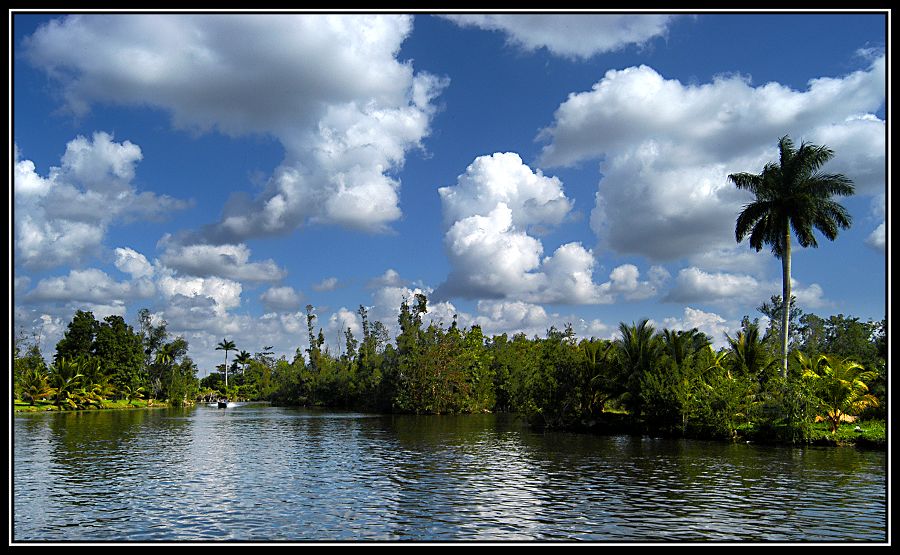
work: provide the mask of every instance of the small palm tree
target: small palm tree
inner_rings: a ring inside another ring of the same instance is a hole
[[[635,416],[639,416],[641,409],[640,391],[642,378],[653,367],[662,351],[662,344],[655,332],[655,328],[646,319],[636,324],[628,325],[623,322],[618,326],[622,337],[615,341],[617,349],[620,367],[625,384],[625,388],[629,396],[627,400]]]
[[[583,340],[580,345],[587,367],[587,372],[585,388],[586,397],[585,401],[587,405],[586,412],[591,416],[603,413],[607,402],[614,396],[619,393],[613,359],[616,353],[616,348],[613,342],[607,340],[593,339]]]
[[[218,344],[216,350],[225,350],[225,383],[226,391],[228,386],[227,377],[227,370],[228,352],[237,350],[236,346],[234,342],[226,339],[222,339],[224,340]]]
[[[31,368],[24,373],[20,379],[20,398],[33,406],[36,401],[52,396],[55,392],[49,383],[47,374],[42,371],[38,368]]]
[[[739,189],[747,190],[755,196],[755,200],[744,207],[737,220],[735,231],[737,243],[749,235],[749,244],[758,252],[767,244],[776,257],[782,261],[783,299],[791,299],[791,229],[795,234],[801,247],[818,247],[812,228],[818,229],[829,240],[835,240],[839,228],[848,229],[851,223],[851,217],[845,208],[830,198],[835,195],[848,196],[854,193],[853,183],[845,175],[820,173],[819,169],[834,156],[834,152],[826,147],[803,142],[797,150],[789,137],[784,135],[779,141],[780,163],[767,163],[761,174],[739,173],[727,176]],[[782,376],[786,378],[788,364],[789,310],[782,309],[781,343],[782,351]]]
[[[248,351],[241,350],[239,354],[236,356],[235,361],[242,366],[242,372],[246,372],[247,366],[251,361],[252,357],[251,353],[247,352]]]
[[[120,388],[120,393],[130,406],[135,399],[143,399],[144,388],[140,386],[135,386],[127,384],[123,384]]]
[[[664,329],[661,336],[665,352],[668,354],[679,367],[689,358],[709,345],[708,338],[695,327],[690,330],[674,330]]]
[[[80,364],[74,360],[62,357],[51,367],[51,371],[49,377],[51,385],[54,391],[54,405],[61,409],[65,405],[71,405],[68,399],[74,395],[81,382],[83,375],[80,371]]]
[[[737,336],[733,338],[726,333],[726,339],[729,345],[729,354],[733,367],[741,375],[745,375],[762,382],[768,372],[778,361],[768,353],[760,337],[758,324],[748,324],[746,329],[738,332]]]
[[[876,378],[876,372],[866,371],[862,365],[851,360],[823,354],[811,359],[799,351],[796,357],[801,366],[803,378],[813,382],[815,391],[820,403],[820,407],[826,411],[826,418],[830,422],[832,433],[836,432],[845,416],[855,416],[866,408],[878,406],[878,399],[869,393],[868,387],[865,382]]]

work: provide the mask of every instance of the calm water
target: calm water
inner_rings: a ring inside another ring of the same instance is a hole
[[[499,541],[845,541],[886,542],[886,453],[844,448],[793,448],[645,438],[532,433],[511,418],[500,416],[378,416],[245,405],[223,410],[203,406],[179,409],[16,415],[14,419],[13,521],[15,541]]]

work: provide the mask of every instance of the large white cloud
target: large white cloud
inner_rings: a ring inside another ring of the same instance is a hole
[[[487,30],[500,31],[506,34],[509,42],[528,51],[546,48],[555,55],[570,58],[588,58],[596,54],[619,50],[630,45],[642,45],[655,37],[664,36],[674,16],[658,14],[581,14],[469,14],[451,15],[445,16],[461,26],[472,26]]]
[[[533,170],[526,165],[518,154],[509,152],[499,152],[491,155],[478,157],[467,167],[465,173],[459,176],[455,186],[438,188],[442,204],[445,226],[474,215],[486,215],[494,210],[501,203],[509,208],[511,219],[510,223],[523,230],[529,226],[541,224],[554,225],[562,223],[572,208],[572,201],[566,197],[559,178],[544,176],[540,170]]]
[[[71,270],[68,275],[42,279],[37,284],[25,297],[27,301],[55,301],[95,303],[114,302],[121,304],[126,300],[137,298],[145,298],[155,293],[155,287],[147,280],[138,280],[131,282],[116,282],[103,271],[96,269]]]
[[[426,73],[415,74],[410,64],[396,59],[401,45],[412,29],[411,15],[245,14],[87,14],[50,21],[24,41],[25,58],[62,84],[67,108],[81,114],[96,102],[158,107],[171,113],[174,125],[197,132],[217,130],[230,135],[260,134],[276,137],[285,148],[285,158],[262,193],[252,201],[232,201],[221,221],[203,230],[206,240],[236,244],[249,237],[288,232],[308,221],[339,224],[369,230],[381,230],[400,217],[398,183],[391,173],[402,166],[408,150],[421,147],[434,110],[431,101],[447,82]]]
[[[290,286],[281,286],[279,287],[272,287],[265,291],[260,298],[263,303],[269,312],[289,312],[299,310],[304,297]]]
[[[152,266],[144,255],[130,248],[115,248],[116,259],[115,264],[120,271],[130,274],[134,279],[153,277],[154,271]]]
[[[451,295],[455,294],[472,297],[483,297],[514,296],[526,294],[539,288],[544,282],[543,275],[533,272],[538,268],[543,248],[540,241],[515,228],[512,223],[512,212],[506,204],[500,203],[486,215],[473,215],[454,223],[445,234],[445,244],[453,270],[448,278],[447,292]]]
[[[780,280],[760,280],[750,275],[721,272],[711,273],[695,267],[688,267],[679,271],[674,285],[663,300],[672,302],[695,303],[708,303],[732,307],[758,304],[774,295],[781,295],[782,285]],[[796,297],[799,304],[808,307],[823,307],[831,304],[824,296],[823,288],[818,284],[803,285],[792,278],[792,296]]]
[[[148,192],[139,192],[132,182],[135,175],[135,167],[142,157],[141,149],[129,141],[115,142],[109,133],[96,132],[90,140],[80,135],[68,143],[59,167],[51,167],[46,177],[40,175],[30,160],[16,159],[13,184],[15,212],[15,234],[16,262],[30,268],[41,269],[81,262],[90,255],[98,254],[110,224],[138,219],[159,219],[172,211],[186,208],[186,202]]]
[[[216,276],[239,281],[261,282],[278,281],[286,276],[286,271],[280,267],[271,259],[260,262],[250,262],[250,249],[244,244],[209,245],[205,244],[181,245],[169,244],[165,238],[162,242],[168,246],[160,259],[165,266],[182,274],[201,277]]]
[[[867,244],[868,244],[877,250],[884,252],[886,248],[885,229],[886,231],[885,223],[881,223],[869,236],[867,239]]]
[[[218,277],[176,276],[169,270],[157,280],[157,285],[160,292],[166,300],[170,301],[176,297],[190,299],[204,299],[210,302],[210,308],[218,316],[224,315],[228,309],[238,307],[241,301],[242,285],[238,282]]]
[[[534,228],[559,225],[565,221],[574,204],[566,197],[560,180],[531,169],[514,153],[496,153],[477,158],[457,180],[456,186],[439,188],[446,228],[444,244],[452,269],[446,281],[435,292],[440,300],[452,297],[519,300],[536,303],[573,304],[591,304],[610,303],[619,298],[634,300],[646,298],[656,293],[654,285],[637,281],[638,269],[633,265],[623,265],[613,270],[610,281],[602,284],[593,281],[596,262],[592,251],[575,242],[563,244],[545,258],[543,242],[529,232]]]
[[[665,78],[647,65],[609,71],[590,91],[571,94],[557,109],[553,123],[538,136],[548,141],[539,158],[543,166],[562,166],[602,158],[600,183],[590,224],[602,243],[620,253],[639,254],[654,260],[672,260],[734,246],[734,220],[748,197],[727,181],[727,174],[745,171],[758,173],[767,162],[777,159],[776,142],[783,135],[832,147],[837,154],[826,170],[844,172],[858,184],[858,193],[869,194],[884,190],[884,122],[873,115],[883,106],[886,74],[885,56],[875,58],[869,67],[840,78],[813,79],[805,91],[796,91],[775,82],[756,87],[744,76],[721,76],[706,84],[687,84]]]

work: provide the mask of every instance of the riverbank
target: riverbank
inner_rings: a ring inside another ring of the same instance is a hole
[[[887,446],[887,427],[884,421],[871,420],[842,426],[833,434],[826,422],[813,423],[805,440],[795,441],[788,441],[769,430],[746,427],[739,428],[732,439],[713,437],[694,431],[681,432],[654,430],[633,422],[626,413],[607,412],[596,420],[573,427],[570,431],[600,435],[645,435],[670,438],[677,437],[704,440],[742,442],[764,444],[788,444],[822,446],[849,446],[861,448],[885,450]],[[127,410],[170,407],[168,403],[158,400],[112,400],[104,401],[101,408],[83,409],[88,411],[107,410]],[[39,401],[32,405],[16,400],[14,404],[14,412],[45,412],[49,411],[72,412],[61,410],[48,401]]]
[[[104,400],[101,407],[97,408],[83,409],[91,411],[102,410],[123,410],[153,408],[165,408],[169,406],[167,402],[154,399],[149,400],[134,400],[130,401],[122,400]],[[49,401],[37,401],[33,406],[27,403],[19,400],[14,400],[14,412],[44,412],[49,411],[72,412],[67,409],[61,409]]]
[[[813,423],[808,430],[805,438],[792,440],[781,434],[777,430],[746,426],[739,427],[734,437],[730,438],[712,436],[696,429],[678,430],[661,430],[648,427],[644,424],[632,421],[627,413],[611,413],[605,413],[595,420],[572,427],[570,431],[600,435],[644,435],[656,437],[779,445],[831,446],[836,447],[845,446],[869,449],[885,450],[887,446],[887,426],[885,421],[871,420],[842,425],[836,432],[832,433],[828,424],[824,422]]]

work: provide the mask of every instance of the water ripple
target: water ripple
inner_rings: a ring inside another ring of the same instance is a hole
[[[19,541],[354,541],[366,540],[471,541],[587,540],[592,541],[884,541],[886,533],[885,453],[850,450],[778,448],[627,437],[604,438],[572,434],[535,434],[511,419],[491,415],[462,417],[391,417],[285,409],[249,405],[223,411],[204,407],[180,410],[16,416],[14,427],[14,540]]]

